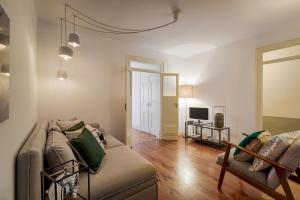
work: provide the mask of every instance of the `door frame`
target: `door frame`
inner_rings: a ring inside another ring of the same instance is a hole
[[[159,60],[152,59],[135,56],[128,55],[126,58],[125,73],[125,100],[126,98],[125,107],[125,132],[126,136],[125,137],[125,141],[126,145],[131,146],[132,142],[132,138],[131,137],[132,133],[130,131],[131,131],[132,127],[132,111],[131,104],[133,102],[129,102],[129,100],[132,101],[132,98],[128,99],[128,93],[131,98],[132,96],[132,80],[131,82],[132,77],[132,73],[133,71],[140,72],[145,72],[150,73],[159,74],[163,73],[164,69],[164,62]],[[130,67],[130,61],[136,61],[146,63],[159,65],[160,66],[160,70],[150,70],[146,69],[134,68]],[[160,106],[160,116],[162,111]],[[160,132],[159,137],[160,138],[161,137],[161,133]],[[160,95],[160,101],[162,97]],[[162,87],[161,84],[160,87]]]
[[[282,42],[270,44],[256,49],[256,60],[257,80],[257,108],[256,123],[258,128],[261,129],[263,128],[263,66],[264,64],[268,64],[285,61],[300,59],[300,55],[271,60],[269,61],[263,61],[263,55],[264,53],[272,51],[290,47],[298,45],[300,45],[300,38],[295,38],[297,39],[294,39]]]

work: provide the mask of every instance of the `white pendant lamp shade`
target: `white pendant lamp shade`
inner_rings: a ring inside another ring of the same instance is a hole
[[[73,47],[75,48],[80,46],[80,42],[79,37],[76,33],[70,33],[68,39],[68,44]]]
[[[193,96],[193,85],[181,85],[180,88],[180,97],[183,98],[192,98]]]
[[[66,80],[67,78],[67,72],[65,70],[61,69],[57,71],[57,79],[60,80]]]
[[[64,46],[60,46],[59,49],[59,56],[65,60],[69,60],[71,59],[73,55],[73,51],[70,47]]]
[[[5,47],[9,45],[9,37],[7,35],[1,34],[0,35],[0,50],[5,48]]]
[[[9,65],[5,64],[4,63],[1,67],[1,74],[5,75],[6,76],[10,76],[9,67]]]

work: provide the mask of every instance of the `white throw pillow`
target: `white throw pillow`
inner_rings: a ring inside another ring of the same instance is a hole
[[[268,159],[272,161],[276,161],[289,146],[289,141],[287,138],[287,137],[281,135],[278,135],[274,136],[261,147],[257,154]],[[272,166],[268,163],[258,158],[255,158],[252,165],[249,168],[250,171],[258,171],[266,169]]]
[[[63,121],[57,120],[57,125],[62,129],[60,130],[64,131],[68,129],[81,122],[81,120],[75,120],[67,121]]]
[[[82,132],[84,128],[83,126],[82,128],[75,131],[66,131],[64,132],[68,139],[70,140],[78,137]]]
[[[76,117],[71,117],[73,118],[65,119],[57,119],[57,121],[69,121],[78,120],[78,118]]]

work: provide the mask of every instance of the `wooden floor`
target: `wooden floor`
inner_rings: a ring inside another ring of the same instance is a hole
[[[181,138],[177,141],[169,141],[149,140],[132,146],[134,150],[154,165],[158,171],[159,177],[158,190],[159,188],[159,200],[186,200],[206,200],[217,199],[221,200],[230,199],[242,200],[265,199],[272,199],[251,186],[228,173],[225,176],[222,192],[217,190],[217,184],[221,167],[215,164],[216,156],[222,151],[192,142],[185,143],[183,138]],[[294,184],[293,191],[296,199],[300,191],[300,185]]]
[[[132,145],[142,144],[141,143],[157,140],[155,136],[151,134],[140,130],[134,129],[132,129]]]

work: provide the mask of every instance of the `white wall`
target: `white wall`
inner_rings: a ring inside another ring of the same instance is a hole
[[[35,124],[37,118],[36,103],[36,18],[34,2],[33,0],[22,1],[14,0],[0,0],[1,5],[4,7],[10,19],[11,30],[10,31],[10,68],[11,72],[10,81],[10,119],[0,124],[0,131],[1,139],[0,152],[1,166],[0,175],[1,179],[0,184],[0,199],[11,200],[15,198],[15,159],[19,149]]]
[[[55,80],[56,72],[60,65],[60,60],[57,55],[57,51],[59,44],[59,27],[40,22],[38,39],[39,43],[38,49],[39,83],[39,117],[48,119],[62,117],[78,116],[87,121],[97,121],[109,132],[124,141],[124,128],[125,78],[124,67],[126,55],[135,55],[144,57],[160,59],[163,57],[160,53],[130,45],[114,39],[108,39],[94,33],[80,32],[82,46],[75,50],[73,59],[64,66],[68,70],[69,80],[62,82]],[[248,132],[258,129],[256,114],[257,103],[255,49],[262,46],[295,38],[300,36],[300,27],[291,27],[287,24],[284,24],[281,31],[271,33],[240,41],[220,47],[212,51],[186,59],[165,56],[165,72],[180,72],[180,83],[195,84],[195,92],[196,98],[190,100],[190,105],[199,106],[225,105],[227,109],[227,123],[232,129],[233,140],[237,142],[241,137],[240,132]],[[185,110],[184,101],[180,100],[180,131],[182,131],[185,118]]]
[[[300,27],[288,27],[283,26],[282,31],[278,32],[274,32],[253,38],[247,39],[223,46],[209,52],[204,53],[200,55],[185,59],[178,58],[176,59],[166,57],[167,62],[165,70],[167,71],[180,73],[180,84],[195,84],[195,98],[190,100],[189,105],[202,106],[225,105],[227,110],[227,123],[231,128],[232,135],[235,142],[239,141],[241,137],[240,133],[252,131],[259,128],[256,122],[256,114],[257,104],[256,100],[257,94],[256,58],[255,53],[255,49],[269,44],[296,38],[300,36]],[[185,103],[181,99],[180,104],[180,131],[184,131],[185,111]]]
[[[56,80],[56,71],[60,66],[60,60],[58,56],[58,49],[60,41],[60,25],[56,26],[39,22],[38,41],[39,96],[39,117],[46,119],[53,119],[61,117],[66,117],[77,116],[88,122],[99,122],[107,131],[124,142],[124,131],[125,115],[124,111],[125,101],[125,64],[127,55],[133,55],[157,59],[161,59],[161,54],[141,48],[136,47],[118,40],[105,38],[98,34],[89,32],[79,32],[81,42],[81,46],[74,51],[74,56],[72,60],[65,64],[65,68],[68,72],[68,81],[60,81]]]
[[[294,60],[290,61],[264,65],[263,78],[263,115],[268,116],[288,118],[293,118],[300,119],[300,81],[299,77],[300,71],[300,60]]]

